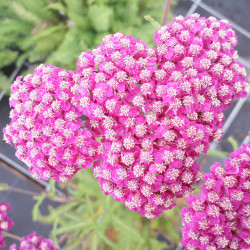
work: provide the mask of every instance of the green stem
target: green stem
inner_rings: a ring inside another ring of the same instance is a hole
[[[6,189],[16,192],[21,193],[28,195],[34,196],[38,196],[41,194],[39,193],[34,192],[27,190],[23,189],[10,186],[9,185]],[[65,203],[70,202],[76,199],[74,199],[74,198],[70,196],[71,197],[66,197],[66,198],[58,196],[54,197],[50,197],[50,194],[49,193],[45,193],[45,197],[48,198],[49,198],[60,203]]]

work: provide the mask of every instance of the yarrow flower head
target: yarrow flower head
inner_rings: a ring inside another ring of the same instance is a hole
[[[8,143],[12,142],[17,150],[16,154],[19,159],[23,161],[30,167],[30,171],[33,176],[42,180],[46,180],[50,177],[58,181],[65,181],[70,178],[81,168],[86,168],[90,166],[93,160],[93,157],[97,155],[98,142],[92,139],[92,134],[83,127],[82,121],[79,117],[83,114],[78,107],[77,94],[74,87],[77,80],[77,75],[70,71],[68,72],[59,68],[48,65],[41,65],[35,69],[34,73],[23,77],[17,77],[16,81],[12,84],[12,94],[10,98],[10,104],[13,108],[10,113],[11,123],[4,128],[4,138]]]
[[[46,179],[50,176],[56,180],[63,181],[71,177],[82,166],[88,167],[96,156],[99,161],[93,162],[93,172],[105,194],[113,196],[118,202],[124,202],[127,208],[149,218],[157,218],[163,211],[174,207],[173,198],[188,195],[192,190],[192,185],[201,179],[200,167],[195,160],[201,153],[205,153],[213,140],[222,138],[223,111],[232,104],[233,99],[246,96],[246,73],[242,65],[237,62],[237,54],[233,49],[237,42],[236,35],[228,23],[211,18],[204,18],[194,15],[187,18],[177,17],[171,24],[164,26],[156,32],[154,36],[157,49],[148,48],[145,43],[130,36],[125,36],[121,32],[105,36],[102,44],[92,51],[82,52],[77,63],[78,69],[74,72],[67,72],[51,66],[42,66],[36,70],[34,75],[28,76],[23,82],[19,77],[13,87],[13,95],[10,101],[15,110],[11,113],[12,121],[5,129],[5,140],[14,142],[18,157],[31,164],[31,172],[37,177]],[[85,130],[81,129],[80,115],[86,115]],[[100,144],[93,139],[99,138]]]
[[[180,213],[183,218],[182,243],[187,249],[250,249],[250,223],[249,225],[250,212],[250,145],[244,143],[242,147],[238,149],[231,154],[229,159],[225,160],[225,169],[219,163],[215,163],[211,168],[211,173],[204,175],[205,185],[201,186],[202,192],[196,197],[192,194],[187,200],[188,208],[184,207]]]
[[[158,47],[154,50],[147,48],[144,43],[129,36],[125,36],[120,33],[106,36],[102,45],[95,50],[82,53],[77,63],[78,67],[77,71],[81,76],[78,93],[87,93],[83,98],[89,97],[86,126],[92,132],[94,136],[102,138],[101,142],[105,147],[102,166],[95,164],[93,168],[94,175],[100,182],[101,189],[115,198],[118,202],[124,202],[127,208],[149,218],[157,218],[165,210],[169,209],[175,205],[172,200],[175,197],[182,197],[189,194],[192,190],[191,186],[201,178],[200,168],[194,159],[201,153],[205,153],[214,139],[220,139],[222,135],[222,126],[224,119],[223,111],[230,106],[234,98],[246,96],[245,72],[243,66],[236,61],[234,47],[237,41],[235,34],[230,25],[212,18],[206,19],[194,15],[185,19],[178,17],[169,25],[163,27],[155,33],[155,42]]]
[[[53,241],[50,239],[43,238],[42,236],[37,236],[35,231],[29,235],[25,237],[22,237],[20,241],[20,245],[19,247],[15,244],[14,244],[10,246],[10,250],[28,250],[26,249],[33,250],[58,250],[60,249],[55,246],[54,247]]]
[[[6,246],[3,234],[1,233],[4,231],[9,231],[12,227],[14,223],[13,224],[13,220],[9,219],[7,212],[9,210],[11,210],[11,208],[10,204],[4,202],[0,202],[0,248],[4,248]]]

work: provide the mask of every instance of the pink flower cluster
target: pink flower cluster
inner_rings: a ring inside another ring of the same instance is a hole
[[[10,204],[4,202],[0,202],[0,248],[4,248],[6,244],[5,245],[4,237],[1,233],[4,231],[9,231],[12,227],[14,223],[13,224],[13,220],[9,219],[7,212],[9,210],[11,210],[11,208]]]
[[[18,247],[14,244],[10,246],[10,250],[59,250],[59,248],[55,247],[52,240],[44,238],[41,236],[37,236],[35,231],[29,235],[25,237],[22,237],[20,241],[20,246]]]
[[[238,56],[234,48],[237,43],[237,37],[229,24],[225,20],[220,21],[213,17],[208,18],[200,17],[196,13],[188,18],[178,17],[169,25],[164,26],[156,32],[154,36],[157,46],[158,64],[158,68],[155,72],[156,88],[157,95],[161,98],[161,102],[162,109],[167,109],[166,113],[169,117],[178,116],[184,119],[189,118],[186,123],[190,130],[186,130],[187,134],[184,138],[188,144],[192,144],[190,150],[192,154],[197,155],[202,152],[206,152],[210,142],[221,137],[222,133],[221,129],[224,118],[223,111],[231,105],[234,98],[245,97],[247,84],[246,79],[246,72],[244,68],[237,60]],[[204,133],[195,139],[195,134],[198,129],[194,130],[193,125],[198,127]]]
[[[232,100],[246,95],[245,69],[236,61],[237,56],[233,48],[237,42],[236,37],[229,24],[212,18],[206,19],[194,15],[185,19],[179,16],[169,25],[163,27],[154,35],[157,46],[156,51],[146,47],[144,43],[129,36],[125,36],[120,33],[106,36],[102,45],[95,50],[82,53],[77,63],[78,68],[77,72],[81,76],[78,82],[78,92],[84,94],[79,101],[86,110],[87,120],[86,127],[97,137],[102,137],[101,143],[104,147],[103,164],[95,163],[93,169],[94,175],[100,182],[101,189],[115,198],[118,202],[124,202],[127,208],[149,218],[156,218],[165,210],[174,206],[172,198],[187,195],[192,191],[191,185],[200,180],[201,176],[200,169],[194,158],[206,152],[210,142],[221,137],[222,133],[221,129],[224,118],[223,111],[232,104]]]
[[[211,173],[204,175],[205,185],[201,186],[202,192],[196,197],[192,195],[187,199],[187,203],[190,207],[188,208],[184,207],[180,214],[183,218],[182,243],[188,250],[205,249],[209,250],[224,249],[250,249],[250,145],[246,144],[231,154],[229,159],[225,160],[225,169],[219,163],[215,163],[211,168]]]
[[[12,94],[10,98],[10,105],[15,108],[10,113],[11,122],[4,130],[4,137],[7,142],[12,141],[17,150],[16,154],[18,158],[26,163],[30,168],[32,175],[42,180],[46,180],[50,177],[58,181],[65,181],[70,178],[81,168],[86,168],[90,166],[93,158],[99,145],[97,141],[92,138],[92,134],[87,130],[83,128],[83,123],[79,116],[82,116],[77,99],[77,94],[76,89],[74,72],[68,72],[57,67],[41,65],[35,69],[34,74],[25,76],[22,81],[22,77],[18,77],[12,86]]]
[[[232,104],[234,98],[244,97],[246,93],[246,72],[242,65],[237,62],[237,54],[233,48],[237,43],[236,35],[229,24],[211,17],[207,19],[194,15],[188,18],[178,17],[169,25],[164,26],[154,34],[156,49],[149,48],[141,41],[121,33],[105,36],[101,45],[95,49],[81,54],[77,63],[78,69],[73,73],[50,66],[42,66],[35,70],[35,74],[26,76],[23,81],[18,77],[12,88],[11,105],[15,107],[11,114],[12,121],[4,131],[6,140],[14,142],[18,157],[28,163],[31,173],[41,179],[53,178],[58,181],[65,181],[70,178],[82,167],[89,167],[93,161],[94,176],[98,179],[102,190],[120,202],[124,202],[127,208],[149,218],[156,218],[164,211],[174,206],[173,198],[188,196],[192,190],[192,185],[200,180],[202,175],[194,157],[206,152],[212,140],[221,138],[224,118],[223,111]],[[81,128],[82,122],[78,117],[86,115],[86,129]]]

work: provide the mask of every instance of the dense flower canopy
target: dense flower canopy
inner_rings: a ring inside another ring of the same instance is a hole
[[[10,102],[14,109],[11,113],[12,122],[5,129],[5,140],[14,142],[17,152],[17,156],[29,164],[31,173],[41,179],[53,178],[58,181],[65,181],[70,178],[82,167],[89,167],[93,161],[93,172],[105,194],[109,194],[120,202],[124,202],[127,208],[149,218],[156,218],[165,210],[174,206],[173,198],[188,196],[192,190],[192,185],[200,181],[202,174],[195,158],[208,150],[210,141],[222,138],[223,111],[231,105],[234,98],[244,97],[246,93],[246,72],[242,65],[237,62],[237,54],[233,49],[237,42],[236,36],[230,25],[224,21],[218,21],[214,17],[204,18],[195,14],[188,18],[178,17],[170,24],[159,29],[154,36],[157,49],[148,48],[145,43],[130,36],[124,35],[120,32],[112,35],[105,36],[102,45],[91,51],[83,52],[77,62],[78,69],[74,72],[68,72],[52,66],[42,66],[35,70],[34,75],[29,75],[22,80],[18,77],[12,88],[13,94]],[[86,129],[81,128],[82,122],[78,117],[86,115]]]
[[[188,250],[205,249],[211,250],[222,249],[250,249],[250,145],[244,143],[242,147],[238,149],[230,155],[230,159],[225,160],[225,169],[219,163],[215,163],[211,168],[211,173],[204,174],[205,185],[201,186],[202,192],[196,197],[192,194],[187,200],[188,208],[184,207],[181,213],[183,218],[182,243]]]
[[[23,161],[28,165],[33,176],[42,180],[46,180],[50,177],[58,181],[65,181],[70,178],[81,168],[85,168],[90,167],[99,145],[92,137],[91,133],[83,128],[82,120],[78,117],[83,116],[78,107],[77,96],[74,79],[74,73],[56,67],[41,65],[35,69],[34,73],[23,77],[18,77],[12,86],[12,94],[10,98],[10,105],[15,108],[10,113],[11,122],[4,130],[4,137],[7,142],[13,142],[17,150],[16,154],[19,159]]]
[[[42,236],[37,236],[35,231],[29,235],[25,237],[22,237],[20,241],[20,245],[19,247],[15,244],[14,244],[10,246],[10,250],[59,250],[59,248],[55,247],[52,240],[50,239],[43,238]]]
[[[4,248],[6,246],[3,234],[1,233],[4,231],[9,231],[12,227],[14,223],[13,224],[13,220],[9,219],[7,212],[9,210],[11,210],[11,205],[5,202],[0,202],[0,248]]]
[[[95,177],[100,181],[100,185],[105,194],[111,194],[117,201],[125,202],[126,207],[149,218],[156,218],[165,210],[174,206],[172,199],[176,197],[182,197],[191,193],[191,185],[200,180],[201,175],[199,166],[194,158],[207,151],[210,142],[221,137],[222,133],[221,129],[224,119],[223,111],[231,105],[234,98],[246,96],[246,73],[242,65],[237,62],[237,54],[233,48],[237,43],[236,35],[228,23],[211,18],[207,19],[194,15],[185,19],[181,17],[176,18],[171,24],[163,27],[155,33],[156,51],[146,47],[144,43],[129,36],[125,36],[120,33],[106,36],[102,45],[95,50],[82,53],[77,63],[79,76],[79,91],[86,94],[81,100],[84,108],[88,111],[86,127],[95,135],[102,138],[101,142],[105,149],[103,164],[95,163],[93,169]]]

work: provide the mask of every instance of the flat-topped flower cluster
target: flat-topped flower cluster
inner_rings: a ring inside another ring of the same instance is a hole
[[[57,67],[41,65],[35,69],[34,73],[23,77],[17,77],[16,81],[12,84],[12,94],[10,98],[10,105],[15,108],[10,112],[11,124],[6,126],[4,133],[7,142],[13,142],[16,149],[16,156],[28,165],[33,176],[42,180],[46,180],[50,177],[58,181],[65,181],[73,176],[79,169],[90,167],[99,145],[99,143],[92,138],[92,134],[83,127],[83,121],[79,118],[82,114],[77,101],[77,96],[74,79],[74,72],[63,70]]]
[[[7,212],[9,210],[11,210],[11,205],[5,202],[0,202],[0,248],[4,248],[6,245],[4,238],[4,235],[1,233],[4,231],[9,231],[12,227],[14,223],[13,224],[13,220],[10,219]]]
[[[9,249],[12,250],[39,250],[37,249],[44,250],[59,250],[58,248],[53,245],[53,241],[49,239],[44,238],[41,236],[36,236],[36,232],[34,232],[29,235],[21,238],[19,247],[16,246],[16,244],[12,244]],[[0,202],[0,248],[5,248],[6,246],[4,235],[1,233],[4,231],[8,231],[12,228],[14,224],[13,220],[10,219],[7,213],[8,210],[11,210],[11,205],[8,203],[4,202]]]
[[[230,159],[225,160],[225,169],[219,163],[215,163],[211,168],[211,172],[204,175],[205,185],[201,186],[202,192],[196,197],[192,194],[187,200],[188,208],[184,207],[181,213],[183,218],[182,243],[188,250],[205,249],[211,250],[222,249],[250,249],[250,145],[244,143],[242,147],[238,149],[230,155]]]
[[[20,242],[20,246],[15,245],[17,244],[13,244],[10,246],[10,250],[59,250],[59,248],[55,247],[52,240],[50,239],[44,238],[41,236],[37,236],[35,231],[29,235],[21,238]]]
[[[174,206],[173,198],[187,196],[192,192],[192,184],[200,181],[202,174],[195,158],[208,150],[209,143],[222,137],[222,126],[224,119],[223,111],[231,105],[234,98],[244,97],[246,93],[246,72],[242,65],[237,62],[237,54],[233,49],[237,42],[236,36],[230,25],[224,21],[219,21],[214,18],[205,18],[194,15],[188,18],[178,17],[169,25],[164,26],[154,34],[156,49],[149,48],[141,41],[121,33],[105,36],[101,45],[95,49],[81,54],[77,63],[78,69],[72,73],[52,66],[39,66],[33,75],[29,75],[22,80],[18,77],[12,88],[13,92],[10,103],[15,108],[11,113],[12,122],[4,130],[5,138],[8,142],[12,141],[17,149],[17,156],[29,164],[31,173],[41,179],[53,178],[58,181],[65,181],[70,178],[81,168],[89,167],[93,161],[93,172],[105,194],[109,194],[120,202],[124,202],[127,208],[149,218],[157,218],[164,211]],[[78,117],[86,116],[85,130],[82,127],[82,120]]]
[[[195,15],[189,18],[177,18],[169,25],[163,27],[157,31],[154,37],[157,50],[148,49],[145,44],[129,36],[124,36],[120,33],[113,35],[106,36],[102,45],[91,52],[82,53],[77,63],[81,77],[79,81],[79,93],[85,89],[86,95],[82,101],[88,111],[86,127],[97,136],[101,136],[105,151],[103,164],[95,164],[93,171],[96,178],[100,180],[100,185],[105,194],[111,194],[117,201],[124,202],[127,208],[149,218],[157,218],[164,210],[175,206],[171,199],[178,197],[188,196],[192,190],[191,185],[200,180],[201,176],[200,169],[194,158],[207,151],[210,142],[221,137],[222,133],[221,129],[224,119],[223,111],[232,104],[234,98],[245,96],[246,80],[246,73],[243,67],[237,61],[237,55],[233,48],[237,42],[235,34],[227,23],[218,21],[214,18],[201,18]]]

